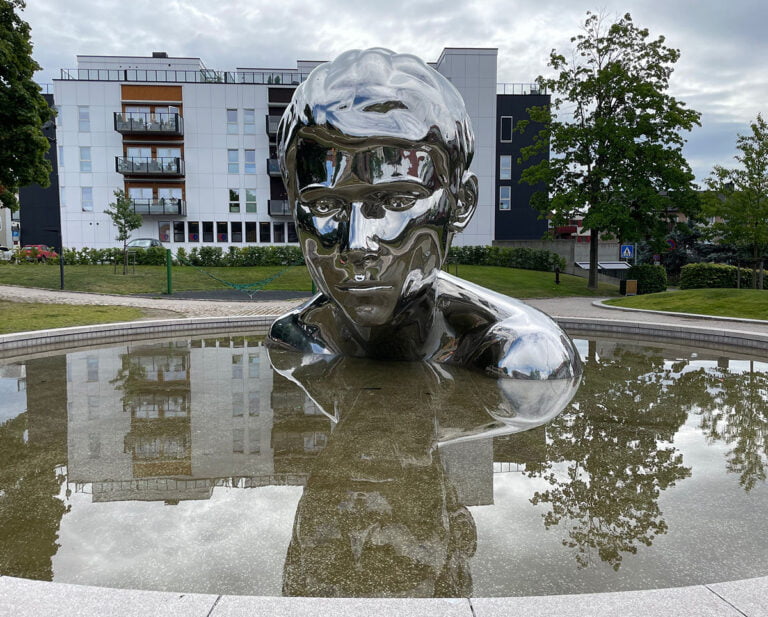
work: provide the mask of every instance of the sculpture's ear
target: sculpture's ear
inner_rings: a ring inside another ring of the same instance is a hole
[[[454,210],[452,218],[452,226],[454,231],[459,232],[463,230],[467,225],[472,217],[476,209],[478,196],[478,181],[476,175],[470,171],[466,171],[463,175],[461,184],[458,195],[457,203]]]

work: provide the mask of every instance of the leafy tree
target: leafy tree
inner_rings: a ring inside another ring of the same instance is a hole
[[[718,219],[710,227],[711,236],[750,252],[754,269],[760,269],[760,276],[753,276],[753,286],[763,288],[764,261],[768,250],[768,125],[759,113],[756,120],[750,124],[750,134],[737,136],[737,149],[740,153],[735,156],[738,166],[732,169],[716,165],[706,183],[710,191],[705,208],[706,213]]]
[[[548,65],[558,73],[554,78],[538,77],[539,85],[555,94],[552,107],[536,107],[529,109],[530,120],[518,122],[518,130],[523,131],[530,122],[541,122],[544,127],[534,139],[534,144],[522,149],[522,159],[527,161],[550,148],[553,156],[531,165],[523,171],[521,181],[534,185],[542,183],[549,189],[535,194],[531,203],[558,226],[576,215],[583,216],[584,227],[591,229],[589,288],[596,289],[598,239],[609,234],[627,242],[651,238],[661,245],[677,210],[687,213],[696,210],[698,202],[692,185],[693,175],[682,153],[684,140],[680,132],[699,124],[700,115],[667,93],[669,78],[681,53],[664,45],[664,36],[650,41],[648,30],[637,28],[629,13],[608,27],[601,16],[588,12],[582,34],[570,39],[574,46],[570,59],[552,50]],[[561,109],[571,117],[559,120],[557,114]]]
[[[0,0],[0,207],[6,207],[15,211],[18,207],[17,193],[19,188],[34,183],[47,187],[50,182],[51,164],[44,158],[50,144],[42,132],[42,125],[52,118],[53,112],[40,92],[40,88],[33,80],[34,73],[41,68],[33,59],[29,25],[21,19],[17,12],[25,8],[24,0]]]
[[[115,199],[104,212],[109,215],[117,229],[117,233],[116,240],[123,242],[123,274],[127,274],[127,243],[132,231],[141,227],[143,221],[141,215],[135,212],[132,200],[127,196],[123,190],[114,190]]]

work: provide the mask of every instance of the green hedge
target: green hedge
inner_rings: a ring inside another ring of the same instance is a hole
[[[680,277],[680,289],[709,288],[736,288],[738,280],[738,267],[729,265],[709,263],[696,263],[683,266]],[[747,288],[752,286],[752,270],[741,268],[741,287]]]
[[[542,271],[552,271],[557,267],[564,271],[566,264],[565,259],[554,252],[542,249],[533,249],[521,247],[468,246],[452,247],[449,252],[448,263],[464,265],[476,265],[497,266]]]
[[[627,271],[627,280],[637,280],[637,295],[661,292],[666,291],[667,287],[667,276],[665,268],[659,265],[647,264],[641,264],[630,267]]]
[[[304,263],[303,256],[299,246],[247,246],[243,247],[229,246],[226,251],[222,247],[211,246],[196,247],[187,253],[184,249],[178,249],[177,256],[179,263],[202,267],[247,266],[275,266],[300,265]]]

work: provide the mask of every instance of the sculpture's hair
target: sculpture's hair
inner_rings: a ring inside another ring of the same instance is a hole
[[[304,127],[321,128],[329,135],[351,140],[376,137],[401,139],[406,142],[432,144],[445,154],[451,184],[460,185],[462,173],[468,169],[474,153],[474,136],[463,99],[452,84],[442,75],[414,55],[398,54],[383,48],[365,50],[350,50],[314,69],[306,80],[297,87],[291,102],[282,117],[277,135],[280,164],[284,180],[289,183],[288,168],[294,166],[295,147],[299,131]]]

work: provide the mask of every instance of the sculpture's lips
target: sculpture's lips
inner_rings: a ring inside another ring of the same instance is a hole
[[[360,291],[368,291],[389,290],[393,288],[392,285],[387,285],[377,281],[364,281],[362,282],[354,282],[344,283],[336,286],[337,289],[343,291],[353,291],[351,292]]]

